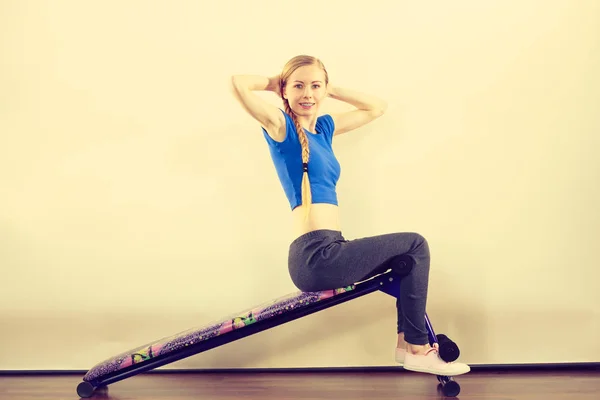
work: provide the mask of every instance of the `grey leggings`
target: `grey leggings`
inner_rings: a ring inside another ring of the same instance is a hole
[[[425,313],[427,297],[430,263],[430,256],[428,244],[425,238],[416,233],[408,232],[393,233],[351,240],[346,240],[339,231],[322,229],[309,232],[297,238],[290,244],[288,264],[290,276],[295,286],[302,291],[317,291],[344,287],[367,279],[390,269],[395,270],[395,261],[402,257],[410,257],[414,262],[411,272],[402,278],[400,285],[400,296],[396,303],[397,307],[397,333],[404,332],[406,342],[413,344],[428,344],[428,336],[425,324]]]

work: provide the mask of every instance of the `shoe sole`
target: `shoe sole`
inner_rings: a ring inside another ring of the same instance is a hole
[[[403,368],[410,371],[416,372],[427,373],[440,376],[457,376],[465,374],[469,372],[470,372],[470,367],[468,371],[460,372],[440,371],[436,371],[425,368],[421,368],[412,366],[404,366],[403,364]]]

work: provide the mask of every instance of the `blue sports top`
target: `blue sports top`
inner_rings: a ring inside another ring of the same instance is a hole
[[[328,203],[338,205],[336,187],[341,171],[340,165],[334,154],[332,147],[332,142],[334,130],[334,122],[331,116],[327,114],[317,117],[315,133],[306,130],[309,147],[308,173],[312,198],[312,203]],[[284,115],[286,123],[286,132],[285,139],[281,142],[277,142],[270,137],[266,130],[262,127],[263,134],[269,146],[270,153],[280,181],[289,202],[292,210],[302,204],[302,193],[301,188],[303,171],[302,150],[295,125],[290,115],[280,109]]]

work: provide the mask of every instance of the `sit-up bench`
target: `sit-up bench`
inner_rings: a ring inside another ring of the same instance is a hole
[[[155,341],[122,353],[97,364],[87,372],[77,387],[77,394],[84,398],[91,397],[97,389],[133,376],[257,333],[331,307],[376,291],[381,291],[396,298],[399,296],[401,276],[390,270],[371,279],[347,287],[316,292],[295,292],[278,298],[224,318],[219,322],[187,330]],[[427,315],[425,315],[430,344],[439,343],[440,356],[447,362],[455,361],[459,355],[458,346],[444,335],[436,335]],[[438,387],[446,396],[453,397],[459,394],[460,386],[452,377],[437,376],[439,383]]]

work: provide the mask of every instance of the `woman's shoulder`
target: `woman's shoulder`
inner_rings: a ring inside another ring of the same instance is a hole
[[[324,133],[326,136],[331,137],[335,129],[335,124],[333,119],[331,115],[327,113],[319,116],[318,115],[317,122],[317,131],[320,132]]]

